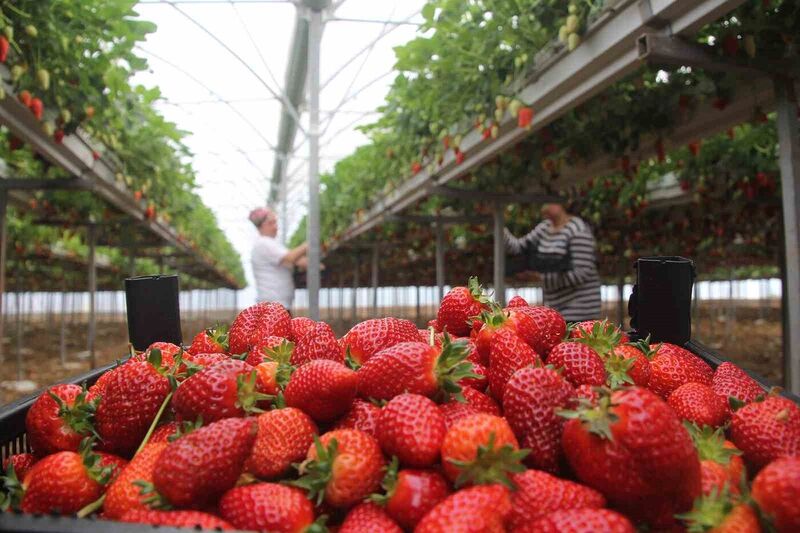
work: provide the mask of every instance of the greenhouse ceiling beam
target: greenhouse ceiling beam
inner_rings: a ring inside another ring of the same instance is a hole
[[[361,23],[367,23],[382,24],[390,26],[399,26],[408,25],[420,27],[423,23],[406,20],[390,20],[368,19],[334,17],[327,20],[330,22],[338,22]]]
[[[447,154],[440,169],[431,173],[425,170],[407,180],[390,194],[378,200],[367,213],[365,221],[350,228],[344,233],[344,239],[354,238],[374,227],[389,213],[397,213],[430,194],[431,188],[461,177],[587,100],[640,66],[637,52],[636,39],[645,31],[661,31],[665,34],[691,33],[740,5],[745,0],[645,0],[636,2],[623,0],[607,11],[589,28],[581,45],[571,52],[561,47],[552,58],[546,59],[528,84],[517,96],[536,111],[531,130],[518,128],[514,119],[508,118],[501,123],[498,139],[483,139],[480,132],[473,130],[463,138],[461,147],[467,158],[458,165],[452,152]]]

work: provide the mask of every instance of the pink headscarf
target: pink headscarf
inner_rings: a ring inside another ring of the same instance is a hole
[[[266,219],[271,215],[271,211],[265,207],[260,207],[252,210],[249,215],[249,219],[257,228],[261,226]]]

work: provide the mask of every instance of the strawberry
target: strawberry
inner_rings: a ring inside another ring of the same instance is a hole
[[[601,508],[605,506],[605,499],[599,492],[578,483],[559,478],[547,473],[536,470],[529,470],[511,476],[516,489],[512,494],[512,510],[509,516],[509,529],[515,531],[548,514],[560,510],[587,508]]]
[[[36,457],[30,453],[22,453],[20,454],[16,454],[6,457],[2,465],[4,472],[8,472],[9,468],[13,468],[14,474],[18,479],[24,479],[27,473],[36,462]]]
[[[732,442],[725,440],[723,428],[714,429],[708,426],[700,428],[695,424],[685,423],[697,450],[701,466],[701,477],[702,493],[707,496],[714,490],[720,492],[726,485],[732,494],[739,494],[739,485],[743,477],[744,464],[740,456],[742,452],[735,447]]]
[[[4,36],[0,36],[0,62],[5,63],[7,59],[8,53],[10,47],[10,43],[8,39]]]
[[[478,376],[474,378],[464,378],[457,383],[463,388],[466,387],[472,388],[481,392],[485,391],[488,385],[488,381],[487,377],[489,372],[482,364],[472,361],[472,373]]]
[[[735,446],[743,452],[746,463],[757,471],[779,457],[785,456],[800,455],[800,408],[794,402],[779,396],[770,396],[764,401],[751,403],[734,412],[731,418],[730,437]]]
[[[156,350],[150,361],[129,361],[113,371],[104,386],[103,395],[95,416],[95,427],[101,439],[102,449],[123,456],[129,456],[137,449],[171,390],[170,380],[160,372],[160,360]]]
[[[164,424],[157,426],[151,435],[148,441],[147,445],[158,442],[170,442],[175,439],[179,435],[183,433],[185,427],[191,427],[194,429],[195,422],[185,422],[171,421]],[[202,424],[198,424],[198,428],[202,426]]]
[[[174,362],[174,357],[183,351],[181,347],[172,343],[162,342],[153,342],[145,351],[144,360],[148,357],[152,351],[158,349],[161,353],[162,361],[170,365]]]
[[[98,457],[98,466],[101,468],[107,468],[109,473],[107,483],[111,483],[118,477],[121,472],[127,465],[129,461],[116,455],[100,451],[94,452]]]
[[[711,387],[715,393],[721,396],[727,401],[731,397],[745,404],[750,403],[766,395],[765,391],[756,380],[751,377],[743,370],[734,364],[729,362],[724,362],[717,367],[712,377]]]
[[[54,132],[53,134],[53,138],[54,142],[58,144],[62,144],[65,134],[64,130],[60,128],[57,128]]]
[[[358,378],[357,373],[338,362],[327,360],[314,360],[297,369],[292,375],[285,389],[286,406],[295,407],[302,410],[318,422],[331,422],[346,413],[352,404],[356,394],[358,385]]]
[[[529,338],[528,342],[541,357],[546,357],[550,350],[562,340],[566,332],[566,323],[561,315],[555,310],[551,308],[543,306],[533,306],[531,307],[522,307],[514,308],[515,310],[525,314],[532,319],[534,331]]]
[[[306,455],[308,449],[318,431],[313,421],[304,413],[297,409],[289,407],[284,409],[277,409],[262,414],[257,417],[258,431],[250,456],[245,465],[247,470],[262,479],[271,479],[280,477],[289,472],[293,463],[301,461]]]
[[[445,433],[445,425],[444,418],[436,404],[427,397],[416,394],[401,394],[392,399],[381,411],[376,427],[377,439],[386,456],[396,456],[404,466],[417,467],[431,466],[439,460],[439,453]]]
[[[438,309],[436,318],[438,325],[452,335],[459,336],[465,336],[469,334],[470,328],[470,319],[478,315],[486,309],[489,301],[476,277],[470,277],[467,287],[461,286],[454,287],[443,297]]]
[[[473,388],[468,387],[462,390],[462,395],[467,404],[477,409],[478,411],[499,416],[501,415],[501,410],[497,403],[489,396]]]
[[[505,529],[504,524],[511,510],[510,492],[507,487],[497,484],[470,487],[453,493],[434,507],[425,515],[414,530],[414,533],[443,533],[460,532],[503,533]]]
[[[504,310],[493,304],[491,310],[483,312],[479,317],[482,324],[475,338],[475,343],[479,354],[484,358],[489,358],[493,338],[502,331],[510,331],[514,333],[523,341],[530,346],[536,345],[539,333],[535,320],[520,308],[515,308]]]
[[[381,318],[368,320],[358,323],[349,330],[342,339],[344,349],[357,364],[362,365],[375,354],[385,349],[403,342],[418,341],[419,339],[417,328],[413,323],[407,320],[392,318]]]
[[[18,96],[19,101],[20,101],[24,106],[29,108],[31,104],[33,98],[31,93],[27,90],[21,90]]]
[[[710,494],[697,499],[694,504],[693,508],[690,512],[676,516],[688,526],[688,531],[711,531],[717,533],[758,533],[762,532],[759,522],[758,516],[755,511],[750,505],[739,500],[731,495],[726,487],[721,490],[715,490]]]
[[[489,388],[493,397],[503,403],[504,389],[511,376],[519,369],[530,366],[541,366],[542,363],[535,351],[516,333],[510,329],[501,329],[494,333],[491,338],[490,344],[488,378]]]
[[[343,364],[345,359],[332,328],[327,324],[323,322],[316,322],[311,329],[311,330],[297,340],[292,354],[291,361],[292,365],[300,366],[312,360],[325,359],[336,361]]]
[[[673,344],[664,343],[651,347],[655,353],[651,361],[651,373],[648,388],[666,400],[671,393],[681,385],[691,382],[710,385],[714,371],[704,361],[687,350]]]
[[[244,416],[249,413],[258,413],[270,397],[263,392],[264,388],[254,368],[245,362],[237,359],[227,359],[203,369],[185,380],[176,390],[172,403],[175,412],[183,420],[195,420],[201,417],[204,422],[212,422],[226,418]]]
[[[296,342],[307,333],[312,330],[316,322],[308,317],[293,317],[290,322],[290,330],[289,341]]]
[[[527,450],[520,451],[516,437],[505,419],[497,416],[481,413],[457,420],[446,434],[441,448],[442,464],[445,474],[457,487],[469,484],[484,484],[496,482],[511,486],[507,473],[525,470],[520,461],[528,454]]]
[[[186,352],[188,353],[183,354],[183,362],[196,366],[198,371],[204,368],[229,359],[228,355],[224,353],[201,353],[193,354]]]
[[[315,441],[308,451],[306,460],[299,465],[300,478],[292,484],[308,491],[310,499],[320,504],[323,500],[335,508],[346,508],[358,503],[379,488],[385,463],[378,442],[371,436],[358,430],[344,429],[327,432]]]
[[[117,478],[109,485],[103,505],[103,516],[109,519],[118,520],[128,512],[132,510],[147,510],[148,506],[144,502],[145,498],[142,494],[142,489],[139,482],[152,483],[155,465],[156,461],[169,443],[165,440],[157,442],[149,442],[122,470]]]
[[[716,394],[709,386],[698,383],[686,383],[673,391],[669,396],[668,403],[680,418],[704,426],[718,427],[724,424],[730,415],[727,404],[724,399]]]
[[[231,524],[220,518],[211,514],[198,511],[176,510],[167,511],[159,510],[144,510],[139,509],[129,511],[118,520],[123,522],[182,528],[195,528],[205,530],[232,530],[235,528]]]
[[[752,497],[758,505],[763,514],[767,516],[769,520],[778,532],[788,532],[800,530],[800,479],[800,456],[780,458],[770,463],[760,471],[754,480],[752,488]]]
[[[39,396],[26,413],[25,424],[28,442],[37,456],[42,457],[60,451],[77,451],[82,439],[93,433],[92,418],[95,412],[98,399],[90,399],[86,389],[74,384],[64,384],[51,387]]]
[[[516,295],[507,303],[507,308],[512,309],[510,308],[529,307],[528,303],[522,296]]]
[[[456,421],[471,415],[480,413],[479,409],[468,403],[464,403],[456,400],[452,400],[438,406],[444,419],[445,425],[445,430],[449,430]]]
[[[41,120],[43,116],[44,110],[44,105],[41,99],[37,97],[33,97],[30,103],[29,108],[37,120]]]
[[[338,531],[340,533],[371,533],[375,532],[386,533],[402,533],[403,530],[394,522],[382,508],[373,503],[367,502],[358,505],[349,511],[344,521]]]
[[[201,332],[196,335],[187,351],[191,354],[227,353],[228,349],[228,331],[226,326],[218,326],[213,328],[209,328]]]
[[[238,530],[269,531],[279,533],[301,533],[314,523],[314,509],[312,504],[299,489],[275,483],[257,483],[233,488],[224,494],[219,503],[220,515]]]
[[[612,392],[605,391],[595,406],[583,404],[575,411],[561,413],[569,419],[563,428],[562,443],[567,460],[580,481],[601,492],[613,506],[637,521],[648,522],[655,526],[670,525],[675,513],[688,511],[701,489],[699,459],[690,436],[670,407],[653,393],[643,388],[632,387]]]
[[[451,343],[448,336],[444,338],[442,349],[419,342],[404,342],[385,349],[369,358],[358,371],[358,393],[364,399],[388,400],[405,392],[431,397],[446,394],[460,394],[461,388],[457,383],[464,378],[477,376],[471,372],[471,363],[464,361],[468,354],[468,349],[465,341],[458,340]]]
[[[643,351],[639,344],[621,344],[613,348],[604,359],[607,381],[610,387],[616,388],[626,384],[631,384],[642,387],[648,387],[651,372],[650,361],[647,355],[649,351],[649,345],[641,345],[647,348],[647,351]]]
[[[722,47],[726,55],[733,57],[738,54],[739,48],[739,42],[737,34],[728,34],[723,38],[722,43]]]
[[[228,334],[229,346],[229,354],[241,354],[246,352],[261,338],[269,336],[289,337],[291,333],[291,318],[285,308],[277,303],[260,303],[242,310],[233,321]]]
[[[629,341],[628,336],[617,327],[607,320],[591,320],[574,324],[571,328],[569,334],[569,338],[586,344],[595,350],[599,355],[604,356],[608,354],[616,347]]]
[[[442,331],[441,327],[436,319],[431,319],[433,320],[428,321],[427,326],[429,328],[433,328],[436,333],[441,333]]]
[[[20,508],[25,513],[47,514],[52,513],[67,515],[73,514],[93,502],[101,496],[110,475],[110,469],[100,465],[98,456],[91,451],[91,441],[85,439],[82,443],[80,453],[72,451],[61,451],[48,456],[34,464],[26,475],[22,483],[24,491]]]
[[[573,403],[575,403],[574,400],[587,399],[593,406],[599,400],[600,396],[598,387],[596,387],[589,385],[581,385],[575,388],[575,392],[573,398]]]
[[[550,513],[535,521],[527,524],[515,531],[522,533],[592,533],[601,531],[605,533],[635,533],[636,530],[628,518],[616,512],[606,509],[598,509],[587,508],[579,509],[560,510]]]
[[[559,374],[550,368],[537,368],[529,367],[516,371],[507,384],[504,393],[505,415],[516,436],[531,453],[527,459],[529,465],[539,469],[554,473],[559,471],[562,457],[561,436],[565,420],[556,414],[557,410],[566,407],[574,393],[573,387]]]
[[[176,440],[168,445],[155,462],[153,477],[153,487],[170,503],[179,507],[201,508],[216,501],[224,492],[233,487],[242,471],[245,461],[249,457],[256,435],[256,425],[253,419],[229,418],[212,423]]]
[[[285,362],[289,363],[294,350],[295,344],[282,337],[272,336],[267,336],[257,341],[251,348],[247,356],[244,360],[249,364],[255,367],[265,361],[276,361],[284,357],[276,357],[274,351],[280,348],[279,353],[289,355]],[[268,351],[273,350],[273,352]]]
[[[372,403],[356,398],[349,410],[336,424],[334,429],[357,429],[365,432],[377,438],[377,424],[382,408]]]
[[[407,530],[412,530],[427,512],[449,495],[449,489],[445,479],[439,472],[428,470],[418,470],[406,469],[398,471],[398,460],[394,457],[392,462],[387,469],[382,485],[385,494],[373,495],[371,499],[385,508],[390,517]]]
[[[585,344],[577,342],[563,342],[551,349],[547,359],[548,364],[562,371],[564,378],[575,386],[587,384],[596,386],[603,385],[607,379],[603,361],[595,350]]]
[[[534,115],[533,109],[529,107],[523,107],[519,109],[518,116],[518,127],[523,128],[529,129]]]

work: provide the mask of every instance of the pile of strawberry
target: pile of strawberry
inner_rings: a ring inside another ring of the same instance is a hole
[[[448,292],[427,331],[406,320],[387,318],[364,320],[338,340],[329,324],[291,316],[277,303],[262,303],[243,310],[228,328],[199,332],[188,349],[159,342],[102,375],[90,388],[57,384],[39,397],[27,414],[27,437],[33,452],[8,458],[4,505],[26,513],[97,514],[102,519],[149,524],[279,532],[505,532],[634,532],[638,527],[654,531],[800,531],[800,408],[791,401],[765,389],[736,366],[726,362],[713,371],[703,360],[676,345],[635,343],[606,321],[567,325],[558,312],[514,298],[503,310],[472,281]]]

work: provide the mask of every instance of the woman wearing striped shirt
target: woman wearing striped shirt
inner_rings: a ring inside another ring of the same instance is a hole
[[[506,249],[513,254],[518,254],[532,246],[538,253],[559,256],[571,255],[570,269],[557,272],[542,272],[544,304],[559,311],[569,323],[599,318],[601,310],[600,281],[597,268],[595,242],[591,229],[581,218],[569,214],[560,203],[548,203],[543,206],[541,211],[544,219],[531,232],[518,239],[506,228],[505,233]]]

